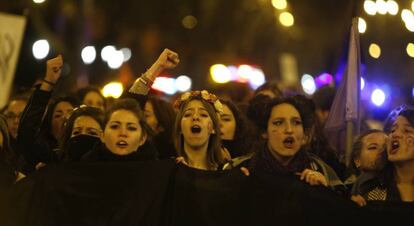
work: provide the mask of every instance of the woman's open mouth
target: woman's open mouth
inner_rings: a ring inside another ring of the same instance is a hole
[[[394,153],[398,152],[398,150],[400,146],[400,144],[398,140],[393,140],[391,143],[391,147],[390,154],[396,154]]]
[[[195,134],[197,134],[201,132],[201,127],[198,125],[193,125],[191,128],[191,132]]]
[[[124,148],[128,147],[128,143],[125,141],[118,141],[116,144],[116,146],[120,148]]]
[[[296,140],[292,137],[288,137],[283,140],[283,144],[285,148],[293,148],[295,141]]]

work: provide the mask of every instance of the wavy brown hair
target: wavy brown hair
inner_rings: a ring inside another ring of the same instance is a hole
[[[181,121],[184,115],[184,109],[191,101],[195,100],[199,100],[203,105],[207,111],[211,119],[213,124],[213,128],[215,132],[214,134],[210,134],[207,151],[207,161],[210,168],[215,168],[225,162],[221,154],[221,147],[220,128],[218,116],[216,111],[213,105],[199,96],[191,96],[180,104],[176,119],[174,124],[173,135],[174,146],[175,146],[178,156],[182,156],[185,158],[187,158],[183,145],[184,143],[184,138],[182,134],[181,127]]]

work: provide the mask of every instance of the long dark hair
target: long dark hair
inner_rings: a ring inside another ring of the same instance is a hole
[[[329,145],[329,143],[323,131],[323,128],[315,113],[316,106],[313,100],[309,99],[302,95],[297,95],[293,97],[301,106],[300,110],[301,109],[304,113],[306,117],[311,123],[311,127],[309,133],[309,151],[324,160],[326,160],[332,154],[336,157],[335,149]]]
[[[264,111],[261,118],[255,122],[258,122],[257,126],[262,134],[266,133],[268,125],[273,108],[281,104],[288,104],[294,107],[298,112],[300,116],[302,121],[302,125],[304,132],[305,136],[309,137],[312,127],[312,121],[306,114],[306,110],[304,110],[300,101],[297,97],[284,97],[280,98],[275,98],[271,100],[263,107]],[[283,166],[277,161],[273,159],[269,153],[267,142],[268,143],[268,139],[264,139],[257,147],[256,156],[252,160],[249,167],[255,169],[267,168],[267,170],[274,170],[278,171],[280,170],[285,171],[287,168]],[[310,158],[308,154],[308,141],[304,146],[303,144],[299,150],[294,157],[296,159],[290,163],[288,168],[293,169],[303,169],[310,162]]]
[[[406,118],[412,127],[414,127],[414,109],[410,106],[404,105],[397,108],[390,112],[387,119],[387,132],[390,132],[392,126],[398,117],[398,116],[402,116]],[[388,187],[393,183],[395,183],[394,169],[394,165],[389,161],[388,160],[386,165],[383,169],[380,174],[381,184],[383,186]]]
[[[159,159],[165,159],[175,157],[176,153],[174,149],[173,134],[173,128],[175,120],[176,113],[171,103],[164,100],[156,96],[149,96],[147,103],[151,103],[153,108],[154,114],[157,120],[160,127],[163,129],[157,133],[154,137],[154,144],[157,149],[159,153]]]
[[[41,136],[42,136],[46,139],[47,139],[49,144],[52,143],[58,144],[58,140],[56,140],[52,133],[52,122],[53,112],[55,108],[59,103],[63,102],[67,102],[71,104],[74,108],[80,105],[79,104],[78,99],[72,96],[66,96],[64,97],[60,97],[53,100],[52,101],[48,106],[45,116],[42,122],[41,132]]]
[[[253,151],[253,147],[257,139],[257,135],[255,127],[252,124],[247,118],[245,114],[241,112],[241,111],[232,101],[228,100],[220,100],[224,105],[228,106],[230,110],[233,114],[235,119],[236,125],[233,141],[234,146],[233,146],[235,150],[228,150],[236,153],[232,153],[231,153],[234,158],[233,154],[235,154],[236,157],[242,155],[249,153]]]
[[[168,102],[162,99],[155,96],[151,96],[148,98],[148,102],[152,104],[155,116],[156,117],[159,124],[163,129],[162,133],[166,134],[168,138],[172,141],[172,135],[173,127],[176,115],[176,113],[171,103]]]

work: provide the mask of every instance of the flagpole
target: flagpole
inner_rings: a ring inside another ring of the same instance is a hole
[[[360,51],[358,31],[358,18],[353,18],[350,34],[347,62],[347,66],[341,83],[335,96],[335,98],[326,123],[325,128],[328,137],[331,137],[333,143],[339,152],[341,160],[348,166],[350,165],[352,157],[352,148],[354,136],[359,135],[360,123],[360,55]]]
[[[348,121],[346,124],[346,143],[345,158],[345,162],[347,167],[351,165],[350,164],[352,159],[352,155],[353,137],[353,132],[354,126],[352,121]]]

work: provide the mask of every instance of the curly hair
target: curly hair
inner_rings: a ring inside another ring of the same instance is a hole
[[[306,135],[308,135],[312,127],[312,119],[306,115],[306,111],[302,106],[300,100],[296,97],[284,97],[282,98],[276,98],[267,103],[264,109],[263,117],[257,121],[259,125],[257,125],[261,132],[265,132],[267,129],[269,118],[270,118],[273,107],[274,107],[281,104],[288,104],[293,106],[298,112],[301,118],[303,124],[303,128]]]

